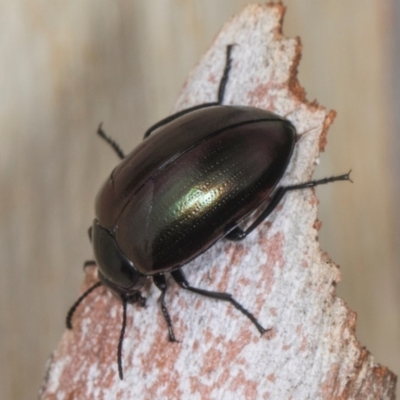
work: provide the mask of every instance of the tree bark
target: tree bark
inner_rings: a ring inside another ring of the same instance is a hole
[[[41,399],[66,398],[129,399],[395,399],[396,376],[386,368],[373,363],[373,358],[355,338],[356,316],[334,292],[340,277],[339,269],[320,248],[317,239],[320,223],[317,218],[317,200],[312,189],[288,193],[268,220],[242,242],[232,243],[223,240],[183,268],[190,285],[210,290],[231,292],[234,298],[252,312],[262,324],[270,330],[261,337],[253,325],[239,312],[227,303],[198,296],[180,289],[171,279],[166,299],[179,343],[169,343],[166,325],[157,300],[160,292],[153,285],[142,292],[147,298],[147,308],[128,306],[127,324],[123,348],[124,381],[119,381],[117,366],[117,348],[122,318],[122,305],[104,286],[92,293],[78,309],[73,319],[74,329],[66,332],[51,358],[41,393]],[[218,86],[225,62],[225,49],[228,44],[235,43],[232,54],[233,62],[224,103],[246,105],[267,109],[287,117],[296,127],[299,137],[291,162],[281,184],[309,181],[318,162],[319,152],[325,148],[327,130],[336,113],[326,110],[315,102],[308,102],[296,76],[301,50],[300,39],[287,39],[282,34],[283,5],[249,5],[224,26],[211,47],[190,75],[175,106],[176,111],[201,103],[216,101]],[[84,290],[97,280],[96,268],[88,268]]]

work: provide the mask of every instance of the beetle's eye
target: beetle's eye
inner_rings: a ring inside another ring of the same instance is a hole
[[[129,261],[120,249],[113,236],[105,229],[100,226],[96,219],[93,224],[92,235],[93,235],[92,242],[96,260],[103,276],[114,284],[124,288],[138,289],[143,286],[144,277],[134,269],[133,263]]]

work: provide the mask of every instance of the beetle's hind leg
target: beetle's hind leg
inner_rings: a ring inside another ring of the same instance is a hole
[[[143,140],[150,136],[155,130],[180,117],[191,112],[195,111],[199,109],[205,108],[213,106],[216,106],[220,103],[216,102],[209,102],[211,103],[206,103],[194,106],[180,111],[165,118],[148,128],[144,135]]]
[[[171,275],[181,288],[185,289],[203,296],[219,300],[228,301],[237,309],[249,319],[256,327],[262,336],[268,329],[263,328],[256,318],[247,310],[239,303],[233,298],[231,294],[223,292],[219,292],[209,291],[197,288],[190,286],[182,270],[180,268],[171,272]]]
[[[164,275],[163,274],[153,275],[153,281],[154,283],[161,292],[160,299],[159,298],[161,305],[161,309],[165,319],[168,327],[169,341],[172,342],[178,342],[175,337],[173,330],[172,322],[168,311],[165,304],[165,296],[167,289],[167,283]]]
[[[228,81],[231,68],[232,61],[231,54],[232,49],[235,44],[229,44],[226,49],[226,61],[223,74],[220,82],[218,90],[217,101],[213,102],[206,103],[198,105],[182,110],[163,119],[150,127],[145,133],[143,139],[145,139],[151,135],[155,130],[180,117],[191,112],[204,108],[220,105],[223,103],[225,92],[226,86]]]
[[[276,189],[275,193],[265,209],[255,220],[248,228],[244,229],[243,230],[240,226],[236,226],[232,229],[228,229],[228,233],[226,234],[225,238],[232,241],[238,241],[242,240],[250,233],[271,214],[284,196],[288,191],[298,190],[315,187],[320,185],[338,181],[351,181],[350,176],[351,171],[347,172],[349,173],[338,176],[335,176],[328,178],[321,179],[288,186],[283,186]]]
[[[229,77],[230,69],[231,71],[232,60],[231,55],[232,49],[235,45],[236,44],[231,44],[227,46],[226,51],[226,61],[224,70],[223,75],[220,82],[218,93],[218,104],[222,104],[223,103],[226,87]]]

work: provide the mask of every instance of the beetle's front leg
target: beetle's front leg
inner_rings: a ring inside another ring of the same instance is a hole
[[[154,283],[161,292],[160,298],[159,298],[161,305],[161,309],[165,319],[168,327],[169,341],[172,342],[178,342],[175,337],[173,330],[172,322],[169,314],[165,304],[165,296],[167,289],[167,283],[164,274],[153,275],[153,281]]]

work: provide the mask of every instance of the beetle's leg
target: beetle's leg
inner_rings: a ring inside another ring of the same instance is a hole
[[[119,158],[121,159],[125,158],[125,154],[124,153],[118,144],[110,137],[106,134],[102,128],[102,124],[101,122],[98,128],[97,133],[97,134],[109,144],[116,153]]]
[[[206,297],[230,302],[230,303],[250,320],[256,327],[261,334],[264,334],[268,329],[263,328],[256,318],[239,303],[233,298],[231,294],[223,292],[219,292],[209,291],[197,288],[190,286],[182,270],[179,268],[171,272],[172,277],[178,284],[182,288]]]
[[[80,296],[70,309],[67,314],[66,321],[66,325],[68,329],[72,329],[72,318],[77,308],[84,299],[94,290],[102,285],[103,284],[99,281],[98,281],[85,292]]]
[[[244,230],[238,226],[228,232],[225,238],[229,240],[236,241],[242,240],[258,226],[262,222],[267,218],[276,207],[279,202],[288,191],[297,190],[314,187],[320,185],[329,183],[337,181],[351,181],[350,176],[351,171],[347,172],[349,173],[343,175],[306,182],[299,184],[279,187],[265,209],[256,219],[249,227]]]
[[[180,111],[165,118],[150,127],[145,133],[143,139],[145,139],[149,136],[150,136],[153,131],[166,124],[184,115],[199,109],[219,105],[219,103],[217,102],[209,102],[211,103],[206,103],[199,105],[194,106]]]
[[[177,342],[173,330],[172,322],[169,314],[165,304],[165,296],[167,288],[167,283],[164,275],[163,274],[153,275],[153,281],[157,287],[161,292],[160,299],[159,298],[161,305],[161,309],[165,319],[168,327],[169,341],[172,342]]]
[[[184,115],[199,109],[219,105],[221,105],[223,102],[225,91],[229,76],[232,61],[231,56],[231,52],[234,44],[227,45],[226,54],[226,62],[222,78],[219,85],[217,101],[194,106],[183,110],[176,113],[163,119],[150,127],[145,133],[143,140],[150,136],[153,131],[162,126]]]
[[[232,49],[235,44],[231,44],[227,46],[226,51],[226,61],[224,70],[223,75],[220,82],[218,93],[218,104],[222,104],[224,99],[225,92],[226,86],[229,78],[230,68],[231,70],[232,60],[231,55]]]
[[[122,324],[121,331],[118,344],[117,357],[118,368],[119,376],[120,380],[123,380],[122,356],[122,346],[125,332],[126,324],[127,299],[124,297],[122,298],[123,310],[123,319]]]

